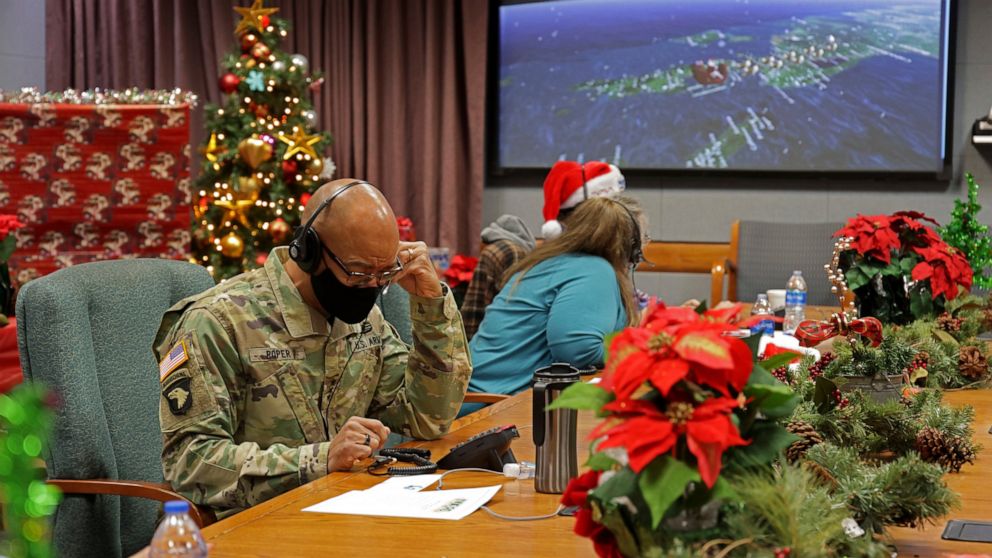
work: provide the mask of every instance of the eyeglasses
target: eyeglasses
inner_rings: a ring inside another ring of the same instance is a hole
[[[349,284],[354,286],[374,284],[381,287],[389,284],[403,270],[403,266],[398,257],[394,268],[381,272],[372,274],[368,273],[350,271],[344,263],[330,250],[324,245],[323,250],[336,263],[349,279]]]

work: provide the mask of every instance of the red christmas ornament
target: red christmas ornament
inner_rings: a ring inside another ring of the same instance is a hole
[[[258,266],[263,266],[265,263],[267,259],[268,254],[262,253],[261,253],[256,256],[255,261]]]
[[[257,118],[263,118],[269,114],[269,109],[267,105],[260,104],[255,106],[253,110]]]
[[[305,206],[311,198],[311,194],[309,193],[304,193],[300,196],[300,200],[301,204]]]
[[[286,175],[295,175],[297,172],[297,165],[295,160],[289,159],[291,160],[284,160],[281,165],[281,168],[285,176]]]
[[[774,558],[789,558],[791,555],[791,547],[786,547],[784,548],[780,548],[775,550]]]
[[[265,15],[263,15],[259,17],[259,22],[262,28],[265,29],[269,26],[271,21],[269,16]]]
[[[281,243],[289,238],[291,230],[287,222],[283,218],[278,218],[270,223],[269,231],[275,243]]]
[[[258,38],[255,34],[251,33],[247,33],[241,37],[241,48],[243,52],[247,52],[251,50],[258,42]]]
[[[221,91],[228,94],[235,92],[241,80],[236,74],[228,72],[224,74],[220,77],[219,84]]]

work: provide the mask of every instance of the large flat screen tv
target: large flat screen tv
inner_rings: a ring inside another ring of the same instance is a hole
[[[497,169],[546,168],[559,159],[604,160],[628,169],[888,173],[940,173],[947,164],[952,0],[566,0],[519,2],[504,0],[498,8],[498,48],[494,71],[495,161]]]

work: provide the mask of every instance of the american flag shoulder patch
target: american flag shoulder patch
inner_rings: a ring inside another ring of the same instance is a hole
[[[174,346],[170,352],[159,364],[160,374],[160,382],[166,379],[171,373],[188,360],[188,350],[187,352],[185,341],[181,341]]]

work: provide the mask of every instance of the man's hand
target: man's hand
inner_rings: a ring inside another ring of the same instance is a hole
[[[409,293],[426,298],[440,298],[443,294],[441,284],[432,261],[430,259],[426,244],[422,242],[401,242],[398,256],[404,268],[396,278],[396,282]]]
[[[350,470],[359,462],[369,457],[377,450],[383,446],[390,432],[388,428],[377,420],[354,416],[349,418],[332,440],[328,453],[328,471]]]

